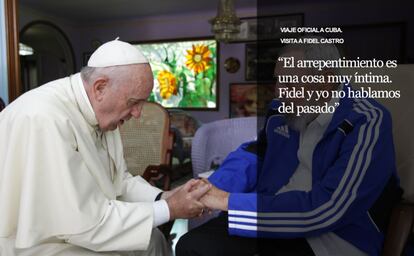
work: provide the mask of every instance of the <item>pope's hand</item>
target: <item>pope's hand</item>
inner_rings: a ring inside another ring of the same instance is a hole
[[[169,207],[170,213],[170,220],[178,218],[190,218],[198,216],[203,213],[203,209],[206,207],[198,200],[204,195],[211,189],[212,185],[203,182],[199,180],[192,179],[169,196],[166,200]]]
[[[182,189],[185,184],[184,184],[182,185],[181,185],[177,187],[172,190],[167,191],[163,191],[162,196],[161,194],[161,199],[164,199],[165,200],[172,196],[173,194],[177,192],[181,189]]]

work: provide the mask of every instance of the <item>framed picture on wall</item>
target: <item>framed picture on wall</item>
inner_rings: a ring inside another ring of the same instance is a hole
[[[183,138],[182,139],[184,152],[191,152],[192,140],[195,134],[197,129],[201,126],[201,123],[193,116],[188,113],[188,112],[176,109],[170,109],[169,111],[171,128],[177,129],[179,133],[179,137]]]
[[[264,116],[266,112],[267,108],[274,97],[274,90],[275,85],[272,83],[231,83],[229,87],[230,88],[229,113],[230,118],[240,117],[257,116]]]
[[[218,86],[217,82],[218,66],[218,41],[208,38],[203,39],[184,39],[169,41],[133,43],[133,45],[140,49],[144,55],[148,58],[153,72],[154,82],[154,87],[149,100],[160,104],[166,108],[178,108],[188,110],[218,110]]]
[[[236,39],[232,42],[244,42],[262,40],[274,40],[280,38],[281,34],[280,27],[298,27],[303,26],[304,22],[304,13],[296,13],[294,14],[290,14],[273,16],[251,17],[243,18],[239,20],[241,20],[240,31]]]
[[[274,70],[278,55],[282,46],[279,41],[270,41],[268,42],[263,42],[247,44],[245,46],[245,81],[267,81],[269,82],[274,80]]]

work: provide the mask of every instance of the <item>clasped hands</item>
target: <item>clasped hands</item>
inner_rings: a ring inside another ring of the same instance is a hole
[[[169,191],[163,193],[162,198],[166,200],[170,211],[170,220],[178,218],[191,218],[201,216],[204,212],[208,212],[212,210],[220,210],[227,211],[228,207],[228,203],[229,193],[219,189],[212,184],[206,179],[192,179],[185,184],[173,190]]]

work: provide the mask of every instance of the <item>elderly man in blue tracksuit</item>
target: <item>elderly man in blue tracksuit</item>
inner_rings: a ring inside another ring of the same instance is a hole
[[[401,194],[396,173],[390,113],[383,106],[371,99],[357,99],[348,97],[352,89],[348,84],[330,85],[332,90],[343,90],[346,96],[340,99],[331,98],[326,100],[328,106],[337,106],[334,113],[309,114],[300,118],[281,112],[280,104],[296,100],[279,99],[273,101],[266,119],[265,126],[259,134],[257,141],[245,143],[229,155],[217,171],[208,180],[215,186],[205,199],[205,204],[213,208],[220,209],[228,212],[191,231],[181,238],[176,248],[178,256],[185,255],[315,255],[319,256],[342,255],[380,255],[390,210]],[[313,49],[294,48],[284,52],[289,56],[306,57]],[[276,67],[276,73],[283,72]],[[326,51],[326,47],[317,53]]]

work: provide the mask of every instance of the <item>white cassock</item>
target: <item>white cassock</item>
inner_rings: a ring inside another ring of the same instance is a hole
[[[168,206],[164,200],[153,202],[161,190],[152,186],[140,177],[132,177],[126,170],[119,130],[100,133],[95,116],[78,74],[48,83],[21,96],[0,113],[0,256],[18,255],[20,256],[33,255],[164,255],[170,253],[165,240],[155,227],[169,220]]]

